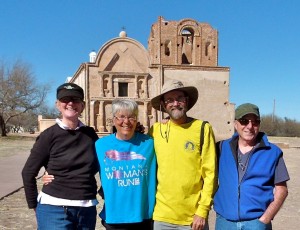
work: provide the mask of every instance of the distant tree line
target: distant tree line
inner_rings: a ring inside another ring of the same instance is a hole
[[[286,117],[282,118],[281,118],[277,116],[268,115],[264,115],[262,116],[261,117],[261,125],[260,129],[268,135],[271,136],[292,137],[300,137],[300,122],[299,122],[294,119],[290,119]]]

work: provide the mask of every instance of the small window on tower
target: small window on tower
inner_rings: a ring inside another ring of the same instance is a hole
[[[171,42],[170,40],[166,40],[165,43],[165,54],[166,56],[170,56],[170,52]]]
[[[123,83],[119,82],[119,91],[118,93],[119,97],[127,97],[128,95],[128,83]]]

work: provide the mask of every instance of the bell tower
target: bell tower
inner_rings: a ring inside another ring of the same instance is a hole
[[[218,66],[218,32],[206,23],[200,23],[192,19],[185,19],[178,21],[166,21],[163,17],[159,17],[159,21],[152,25],[150,36],[148,42],[149,51],[151,62],[151,64],[174,65],[214,66]]]

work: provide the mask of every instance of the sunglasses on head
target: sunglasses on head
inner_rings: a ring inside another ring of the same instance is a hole
[[[58,100],[64,103],[70,103],[68,102],[79,103],[83,101],[80,99],[80,98],[76,97],[64,97]]]
[[[237,120],[239,121],[239,123],[244,126],[248,125],[250,122],[251,120],[252,125],[255,126],[256,126],[260,125],[261,121],[258,119],[254,120],[242,118]]]

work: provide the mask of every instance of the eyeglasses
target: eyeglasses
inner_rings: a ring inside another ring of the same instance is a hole
[[[135,116],[131,117],[123,116],[117,117],[119,116],[114,116],[118,121],[123,122],[127,119],[127,120],[131,122],[135,122],[137,119]]]
[[[257,126],[260,125],[261,121],[259,119],[255,120],[246,119],[242,118],[243,119],[238,119],[239,123],[244,126],[248,125],[250,121],[251,121],[251,122],[253,126]]]
[[[177,98],[169,98],[164,101],[164,102],[166,105],[170,104],[174,104],[175,100],[176,101],[179,103],[186,103],[186,102],[188,98],[189,97],[181,96]]]
[[[83,101],[80,99],[80,98],[76,97],[64,97],[58,100],[64,103],[70,103],[68,102],[79,103]]]

